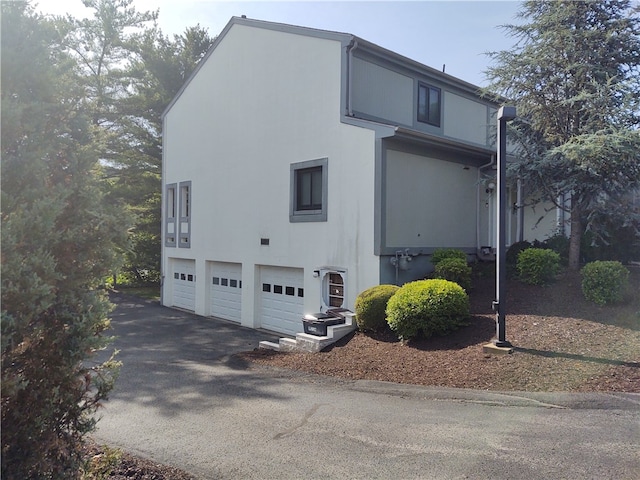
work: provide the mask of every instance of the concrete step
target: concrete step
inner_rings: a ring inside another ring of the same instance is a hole
[[[296,339],[288,338],[284,337],[279,339],[279,351],[293,351],[297,350],[297,343]]]
[[[266,348],[278,351],[303,351],[315,353],[336,342],[353,331],[357,329],[355,318],[355,314],[349,314],[345,316],[345,324],[327,326],[327,336],[317,336],[304,333],[297,333],[295,339],[283,337],[279,339],[279,344],[273,342],[263,341],[259,343],[259,348]]]
[[[279,351],[281,346],[277,343],[268,341],[260,341],[259,344],[259,348],[264,349]]]

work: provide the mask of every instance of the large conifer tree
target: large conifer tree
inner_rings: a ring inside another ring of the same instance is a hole
[[[64,53],[61,41],[63,34],[55,24],[38,16],[24,2],[2,2],[2,144],[2,286],[1,326],[2,334],[2,479],[75,478],[78,474],[82,439],[95,425],[94,412],[111,388],[118,367],[114,361],[98,362],[92,360],[94,353],[106,347],[110,302],[97,287],[114,267],[126,240],[126,217],[118,206],[105,202],[98,158],[100,133],[85,110],[86,92],[78,82],[76,63]]]
[[[638,226],[640,214],[636,205],[628,201],[629,194],[640,186],[640,137],[639,126],[640,70],[640,20],[637,7],[633,7],[628,0],[564,1],[531,1],[525,1],[519,14],[522,24],[503,27],[518,40],[513,50],[490,53],[495,63],[486,73],[491,83],[488,89],[504,95],[517,105],[519,118],[515,123],[513,132],[520,148],[519,159],[511,165],[510,172],[523,179],[529,191],[542,194],[542,198],[555,202],[570,213],[570,239],[569,266],[575,269],[579,267],[581,238],[586,228],[602,234],[603,218],[613,219],[620,225]],[[570,207],[557,200],[560,194],[570,194]]]

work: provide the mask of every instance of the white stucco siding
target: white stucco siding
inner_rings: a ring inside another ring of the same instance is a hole
[[[558,208],[551,202],[544,202],[534,203],[530,197],[524,200],[524,208],[523,239],[532,242],[535,240],[543,241],[558,232]]]
[[[313,270],[328,264],[348,269],[349,292],[353,292],[352,306],[361,284],[371,285],[378,279],[377,258],[373,254],[374,156],[374,135],[372,131],[344,124],[340,120],[342,45],[337,41],[235,24],[230,29],[165,117],[165,155],[164,184],[192,180],[191,254],[204,275],[206,261],[242,263],[242,324],[258,327],[260,320],[254,317],[260,297],[259,266],[278,266],[304,269],[305,311],[317,311],[320,304],[320,281],[313,277]],[[327,158],[328,178],[328,206],[326,222],[291,223],[289,219],[290,164],[322,158]],[[204,284],[197,293],[196,313],[206,313]],[[268,239],[268,245],[261,245],[261,239]]]
[[[386,243],[388,247],[397,248],[443,247],[472,248],[476,247],[477,189],[477,169],[464,169],[462,164],[387,149],[386,166]]]

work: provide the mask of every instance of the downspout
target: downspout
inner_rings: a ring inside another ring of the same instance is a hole
[[[357,40],[353,39],[347,48],[348,51],[347,56],[347,63],[348,61],[347,70],[347,116],[351,117],[353,116],[352,101],[352,91],[353,69],[353,51],[358,48],[358,44]]]
[[[516,237],[518,242],[522,242],[524,240],[523,231],[524,212],[523,209],[523,185],[522,181],[519,176],[517,179],[517,197],[516,202],[517,214],[517,218]]]
[[[477,180],[477,189],[476,212],[476,256],[481,260],[495,260],[495,258],[490,251],[488,256],[481,250],[480,231],[480,213],[481,209],[480,206],[481,190],[482,170],[495,165],[496,156],[492,154],[489,162],[478,167]]]
[[[566,236],[566,219],[565,215],[566,195],[563,193],[556,198],[557,203],[561,207],[557,207],[556,214],[556,220],[558,232],[565,236]]]

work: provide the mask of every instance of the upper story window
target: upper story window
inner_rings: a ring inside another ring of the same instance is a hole
[[[290,222],[327,221],[327,196],[328,188],[327,184],[328,176],[328,159],[322,159],[314,160],[292,164],[290,170]]]
[[[417,120],[420,122],[429,124],[438,127],[441,125],[441,91],[439,88],[428,85],[427,84],[419,83],[418,90],[418,107]]]

